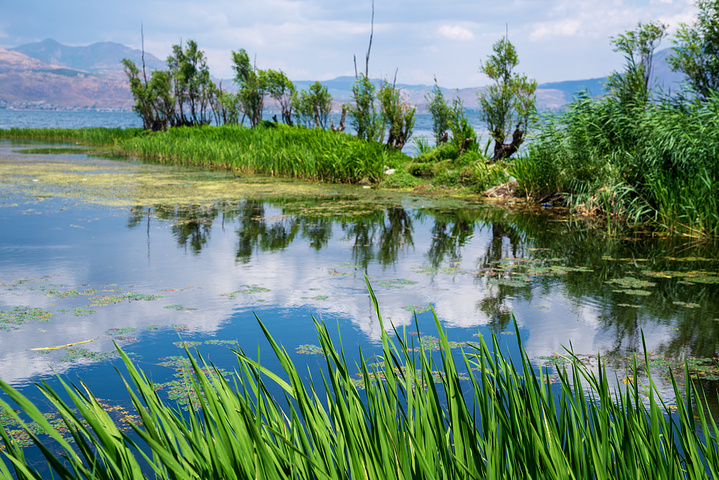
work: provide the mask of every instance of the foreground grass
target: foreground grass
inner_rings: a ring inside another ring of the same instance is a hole
[[[324,324],[316,323],[327,368],[321,379],[305,379],[282,347],[264,330],[284,371],[271,372],[243,353],[238,351],[239,371],[231,380],[188,353],[194,377],[192,385],[199,407],[187,413],[162,401],[148,378],[120,351],[129,375],[126,385],[141,421],[133,426],[134,437],[120,430],[86,386],[65,385],[65,392],[55,392],[44,383],[40,389],[59,412],[75,443],[71,445],[32,403],[3,382],[2,389],[55,445],[42,443],[37,429],[27,430],[58,478],[170,478],[380,478],[712,478],[719,469],[716,424],[703,413],[707,403],[689,381],[689,400],[684,401],[674,382],[678,410],[673,417],[660,399],[649,376],[642,388],[637,382],[613,392],[605,369],[594,374],[575,358],[571,371],[560,370],[559,383],[552,387],[545,374],[536,372],[520,345],[521,360],[515,364],[501,354],[495,338],[489,346],[482,339],[475,349],[464,353],[461,367],[452,359],[449,343],[440,328],[441,358],[435,361],[426,350],[414,354],[411,344],[382,335],[382,359],[374,364],[361,360],[361,391],[342,351],[335,347]],[[5,463],[0,462],[0,476],[21,479],[41,478],[3,429]],[[285,399],[276,399],[269,393],[274,386],[283,389]],[[21,422],[8,404],[2,403],[2,407]],[[377,300],[369,289],[378,315]]]

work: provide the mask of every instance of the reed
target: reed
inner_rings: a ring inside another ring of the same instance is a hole
[[[40,388],[50,403],[62,414],[63,421],[75,442],[69,443],[32,403],[4,382],[0,387],[38,427],[27,431],[58,478],[149,478],[168,479],[191,478],[469,478],[714,478],[719,471],[716,423],[704,413],[707,403],[702,393],[688,381],[686,397],[674,380],[677,409],[674,414],[661,400],[648,369],[648,359],[633,362],[633,382],[613,389],[603,364],[595,374],[569,353],[570,369],[561,369],[554,384],[545,370],[535,368],[519,343],[520,360],[512,361],[503,355],[494,336],[488,344],[483,339],[455,360],[435,314],[442,349],[435,356],[408,341],[406,336],[382,334],[382,355],[373,363],[364,357],[357,367],[350,366],[341,347],[334,345],[325,323],[315,321],[326,364],[321,378],[307,378],[263,325],[264,333],[283,369],[273,373],[245,353],[238,351],[239,371],[231,378],[224,378],[220,371],[188,352],[198,405],[186,413],[162,400],[145,374],[120,350],[129,378],[123,378],[141,421],[133,425],[134,437],[117,428],[87,386],[66,384],[60,393],[43,384]],[[0,473],[5,478],[36,479],[40,477],[5,431],[0,429],[5,445]],[[20,422],[22,418],[4,401],[1,406]],[[377,299],[369,288],[375,310],[381,322]],[[278,386],[285,398],[277,398],[269,393]],[[53,439],[44,444],[37,430]],[[358,368],[362,376],[358,383],[353,376]]]
[[[248,128],[240,126],[225,125],[220,127],[181,127],[123,140],[116,145],[128,154],[169,163],[204,167],[223,168],[240,173],[261,173],[315,180],[345,183],[354,183],[363,179],[373,182],[381,180],[386,165],[393,165],[405,157],[399,152],[391,152],[385,146],[375,142],[367,142],[346,134],[299,127],[288,127],[283,125]]]
[[[92,146],[111,146],[120,140],[134,137],[141,134],[143,130],[138,128],[111,128],[96,127],[92,128],[72,129],[50,128],[12,128],[4,130],[0,128],[0,138],[41,140],[46,141],[79,143]]]
[[[623,105],[611,96],[599,100],[580,95],[564,113],[546,120],[524,157],[516,160],[512,172],[524,194],[535,197],[563,194],[572,206],[588,210],[606,203],[606,192],[622,191],[622,195],[614,196],[620,203],[611,202],[609,214],[621,211],[630,221],[655,222],[673,232],[697,236],[719,236],[719,214],[715,193],[719,184],[719,139],[713,134],[719,127],[719,96],[711,95],[703,102],[672,98],[664,98],[652,103],[636,105]]]

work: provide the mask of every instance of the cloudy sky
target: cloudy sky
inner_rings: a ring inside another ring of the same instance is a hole
[[[207,0],[202,2],[182,0],[125,0],[121,2],[102,2],[95,0],[5,0],[0,3],[0,46],[10,47],[51,38],[68,45],[86,45],[100,41],[112,41],[140,48],[140,25],[144,23],[145,49],[164,60],[174,43],[193,38],[206,53],[213,75],[224,79],[232,76],[230,65],[231,51],[243,48],[256,58],[257,67],[282,69],[294,80],[324,80],[354,73],[353,54],[362,70],[370,31],[371,0]],[[398,82],[431,84],[434,75],[444,87],[466,87],[483,85],[487,82],[478,71],[479,62],[490,53],[492,44],[505,34],[505,26],[520,55],[519,70],[542,82],[600,77],[621,66],[623,57],[610,49],[609,37],[634,27],[637,23],[658,19],[669,25],[672,33],[680,22],[691,23],[696,13],[693,0],[434,0],[376,0],[374,34],[370,65],[371,77],[391,77],[398,68]],[[660,48],[672,45],[666,39]]]

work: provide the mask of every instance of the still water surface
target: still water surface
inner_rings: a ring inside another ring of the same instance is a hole
[[[234,178],[230,175],[92,157],[85,154],[22,154],[30,145],[0,142],[0,378],[37,399],[33,382],[43,379],[56,386],[55,373],[82,378],[108,404],[129,405],[116,372],[113,341],[127,351],[171,399],[177,392],[177,359],[185,342],[220,367],[232,372],[236,364],[231,348],[262,353],[263,364],[275,368],[254,313],[300,364],[316,371],[323,359],[312,350],[317,341],[312,316],[328,323],[353,364],[359,345],[367,356],[378,352],[380,326],[370,303],[365,276],[375,290],[386,323],[413,328],[414,314],[423,335],[436,335],[429,305],[433,306],[450,340],[461,342],[477,341],[477,334],[497,336],[504,351],[517,354],[512,314],[529,356],[540,362],[571,345],[576,353],[619,358],[642,348],[642,332],[650,352],[658,358],[715,357],[719,335],[719,266],[717,245],[693,240],[664,238],[647,232],[628,231],[613,236],[585,221],[569,218],[556,210],[499,209],[475,200],[436,200],[351,187],[325,186],[261,177]],[[703,372],[707,385],[717,380],[714,370]],[[89,341],[58,350],[30,350]]]

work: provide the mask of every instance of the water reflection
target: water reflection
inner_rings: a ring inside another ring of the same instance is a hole
[[[169,221],[178,246],[197,255],[207,246],[217,218],[222,217],[222,228],[232,224],[236,237],[235,260],[242,264],[250,264],[254,256],[287,250],[292,244],[305,245],[317,253],[343,244],[349,251],[352,270],[341,274],[371,273],[371,265],[392,269],[414,279],[419,272],[432,281],[433,292],[406,282],[403,294],[409,304],[414,290],[424,302],[443,303],[443,299],[457,296],[443,291],[459,291],[464,314],[471,319],[448,318],[449,323],[459,326],[485,325],[498,334],[511,328],[512,316],[548,298],[550,304],[572,303],[600,332],[601,344],[581,342],[612,356],[640,350],[642,331],[661,331],[664,339],[653,347],[664,355],[715,357],[718,313],[716,245],[658,238],[642,232],[627,232],[615,238],[585,224],[574,224],[550,212],[539,214],[479,208],[451,210],[409,209],[397,205],[358,214],[325,212],[303,215],[297,211],[307,206],[280,200],[268,202],[248,200],[237,204],[206,208],[153,206],[152,213],[158,220]],[[134,208],[127,222],[131,228],[150,220],[146,209]],[[451,288],[441,288],[441,277],[451,278]],[[405,264],[409,257],[416,261],[414,271]],[[406,315],[398,314],[403,324],[409,321]],[[473,277],[471,289],[466,281],[465,276]],[[304,277],[296,285],[312,283]],[[419,263],[414,252],[422,255]],[[560,322],[572,322],[565,316]],[[641,287],[632,288],[632,281]]]
[[[87,347],[96,352],[111,351],[115,328],[135,328],[135,338],[150,338],[149,325],[180,334],[234,335],[254,346],[252,309],[273,320],[290,350],[303,338],[312,343],[312,313],[343,324],[353,342],[372,344],[379,336],[379,325],[370,308],[364,280],[366,274],[375,289],[384,314],[397,326],[412,324],[414,312],[424,312],[430,301],[455,340],[470,340],[477,331],[511,335],[513,314],[522,332],[524,344],[531,356],[548,355],[571,343],[577,352],[620,356],[641,349],[643,333],[652,353],[673,356],[715,357],[719,333],[719,283],[716,245],[678,239],[657,238],[645,232],[626,232],[614,237],[584,222],[573,222],[549,209],[539,212],[515,211],[465,204],[453,208],[411,207],[412,201],[379,202],[360,197],[229,199],[199,206],[159,203],[110,208],[64,203],[62,199],[46,198],[16,205],[7,202],[0,212],[3,223],[14,227],[0,232],[0,309],[8,320],[17,307],[39,308],[52,314],[50,321],[0,322],[0,378],[19,383],[48,371],[70,368],[59,353],[38,354],[26,349],[94,339]],[[429,315],[419,313],[423,329]]]

